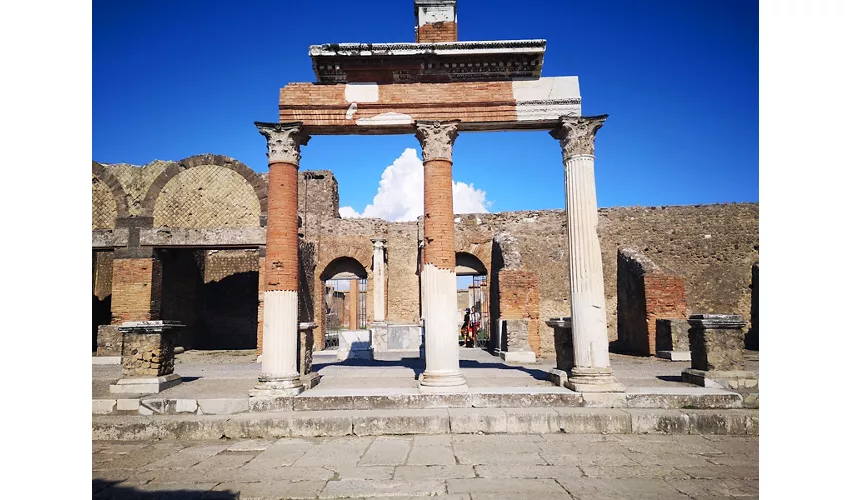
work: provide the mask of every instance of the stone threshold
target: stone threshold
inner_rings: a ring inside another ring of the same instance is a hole
[[[687,409],[733,409],[758,407],[758,394],[751,394],[745,398],[740,394],[726,390],[696,387],[666,388],[630,388],[624,393],[577,393],[561,388],[530,388],[473,389],[468,393],[444,394],[421,394],[415,389],[315,389],[294,397],[281,397],[272,399],[228,398],[202,399],[158,397],[154,395],[131,398],[92,399],[92,413],[98,415],[119,415],[138,414],[146,416],[180,414],[207,415],[227,415],[251,412],[289,412],[367,410],[393,410],[447,408],[549,408],[553,407]]]
[[[589,433],[616,434],[638,434],[759,435],[758,409],[694,410],[577,408],[555,407],[551,408],[451,408],[433,409],[282,412],[248,413],[232,415],[93,416],[92,440],[190,440],[344,436],[412,435],[419,434],[529,434],[552,433],[584,434]]]

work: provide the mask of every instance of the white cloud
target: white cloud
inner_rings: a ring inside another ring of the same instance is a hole
[[[424,174],[422,162],[417,156],[416,150],[408,147],[382,174],[377,193],[371,204],[367,205],[362,215],[349,206],[341,207],[339,211],[342,217],[362,217],[379,218],[390,221],[413,221],[424,213]],[[453,204],[455,213],[486,213],[491,202],[487,201],[485,191],[474,188],[473,183],[453,182]]]

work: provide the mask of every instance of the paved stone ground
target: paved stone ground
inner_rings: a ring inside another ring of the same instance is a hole
[[[203,398],[242,397],[255,385],[261,366],[256,360],[255,350],[245,351],[188,351],[178,355],[175,371],[185,379],[183,383],[160,394],[162,397],[177,398],[186,397]],[[353,359],[342,362],[316,362],[313,369],[323,376],[317,389],[328,390],[358,388],[417,388],[416,376],[424,370],[424,363],[418,359],[407,359],[399,361],[374,361]],[[460,348],[461,368],[467,378],[470,388],[509,387],[553,387],[547,379],[547,371],[555,365],[554,360],[542,360],[538,363],[521,366],[506,365],[500,358],[480,349]],[[617,378],[628,387],[692,387],[680,381],[682,370],[690,367],[690,362],[673,362],[656,358],[611,354],[612,367]],[[120,365],[92,365],[92,394],[94,398],[109,397],[109,385],[121,377]],[[748,353],[748,369],[758,372],[758,353]]]
[[[675,435],[612,435],[584,434],[474,435],[314,438],[307,439],[127,442],[92,441],[93,498],[235,499],[415,497],[434,496],[444,499],[543,499],[605,500],[758,498],[758,437]]]

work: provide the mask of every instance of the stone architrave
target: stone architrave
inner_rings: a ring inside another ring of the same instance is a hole
[[[136,321],[124,322],[117,328],[124,338],[122,349],[122,378],[109,387],[111,393],[151,394],[160,392],[181,382],[181,377],[174,372],[175,329],[184,326],[180,323],[172,321],[155,320],[151,321]]]
[[[597,232],[598,218],[594,171],[594,148],[596,132],[602,127],[607,115],[590,117],[562,117],[560,126],[550,133],[561,144],[565,174],[566,204],[569,256],[570,296],[571,304],[575,365],[569,375],[568,387],[578,392],[621,392],[625,389],[616,379],[611,368],[608,347],[607,322],[603,278],[601,249]]]
[[[262,368],[258,384],[249,393],[252,398],[269,398],[293,396],[303,392],[304,388],[298,366],[299,325],[298,320],[298,226],[297,203],[298,169],[300,158],[300,148],[308,142],[309,136],[304,133],[300,123],[256,123],[259,131],[267,140],[269,168],[268,209],[265,267],[264,274],[265,284],[263,306],[263,325]]]
[[[468,392],[466,380],[459,367],[458,332],[456,321],[456,286],[454,234],[454,216],[452,198],[452,148],[458,133],[457,128],[459,120],[442,122],[436,121],[416,121],[416,135],[422,148],[424,172],[424,243],[421,274],[422,300],[422,310],[425,332],[425,369],[419,380],[420,392]]]
[[[745,370],[744,345],[744,328],[747,322],[738,314],[697,314],[689,317],[688,321],[691,326],[689,334],[692,367],[682,372],[682,381],[706,387],[720,387],[728,389],[754,391],[758,383],[755,373]]]

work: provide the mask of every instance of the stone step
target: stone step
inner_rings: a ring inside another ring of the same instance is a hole
[[[616,434],[705,434],[758,435],[758,409],[691,410],[582,408],[557,407],[553,408],[464,408],[281,412],[245,413],[234,415],[211,415],[93,416],[92,440],[166,440],[249,439],[260,438],[434,434],[510,434],[565,433],[576,434],[593,433]]]
[[[719,389],[690,387],[674,388],[649,388],[621,393],[577,393],[560,388],[503,388],[451,394],[420,394],[416,389],[368,389],[360,388],[325,390],[314,389],[295,397],[282,397],[271,399],[241,397],[212,399],[166,398],[153,395],[134,398],[96,399],[92,401],[92,412],[99,415],[137,413],[143,415],[170,414],[234,414],[246,412],[287,411],[370,410],[392,410],[446,408],[540,408],[563,407],[685,409],[726,409],[758,407],[758,395],[744,399],[741,394]]]

